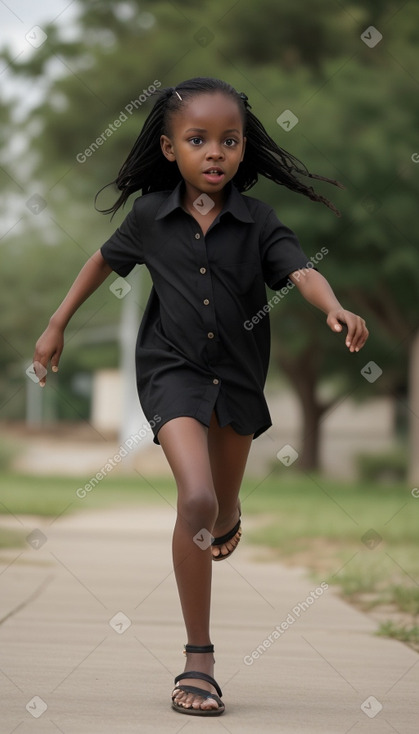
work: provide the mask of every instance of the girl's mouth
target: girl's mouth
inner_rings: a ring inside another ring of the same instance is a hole
[[[206,170],[203,174],[205,176],[206,180],[210,182],[211,183],[218,183],[223,180],[225,176],[224,172],[219,168],[217,167],[213,167],[215,168],[210,168]]]

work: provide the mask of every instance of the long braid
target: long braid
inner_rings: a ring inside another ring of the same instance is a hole
[[[157,92],[158,98],[149,114],[133,147],[114,181],[101,189],[96,196],[95,202],[103,189],[115,184],[121,193],[114,205],[99,212],[115,214],[118,209],[125,204],[130,195],[136,191],[142,194],[173,189],[182,178],[176,162],[169,162],[161,152],[160,138],[163,133],[169,135],[170,119],[187,100],[200,94],[220,91],[234,98],[237,102],[243,118],[244,134],[247,139],[244,158],[233,180],[239,191],[247,191],[257,182],[259,174],[315,201],[323,203],[339,217],[341,212],[327,198],[317,193],[297,177],[302,176],[324,181],[344,189],[338,181],[309,172],[303,163],[275,143],[256,116],[252,112],[246,95],[238,92],[226,82],[210,78],[194,78],[181,83],[175,88],[167,88]]]
[[[130,195],[135,192],[140,192],[144,194],[154,191],[173,189],[179,180],[176,174],[177,166],[173,166],[162,154],[160,144],[160,137],[163,132],[167,94],[161,96],[156,102],[129,154],[122,166],[115,180],[101,189],[96,195],[95,202],[102,191],[113,184],[122,192],[116,202],[109,209],[99,210],[103,213],[114,213],[125,204]]]
[[[313,188],[303,183],[295,174],[327,182],[344,189],[342,184],[335,180],[309,172],[303,163],[294,156],[280,147],[276,143],[268,134],[258,119],[247,107],[246,114],[246,129],[245,133],[247,140],[246,145],[245,158],[233,180],[239,190],[246,191],[256,183],[259,174],[298,193],[305,195],[314,201],[323,203],[331,209],[339,217],[340,211],[325,197],[315,192]]]

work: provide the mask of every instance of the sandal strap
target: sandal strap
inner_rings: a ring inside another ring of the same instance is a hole
[[[184,648],[185,653],[207,653],[214,652],[214,645],[212,644],[201,646],[186,644]]]
[[[234,527],[229,532],[222,536],[215,538],[212,542],[212,546],[217,545],[216,546],[224,544],[233,538],[240,529],[241,521],[241,515],[238,521]]]
[[[205,673],[200,672],[196,671],[187,671],[176,676],[174,680],[175,686],[180,680],[189,678],[196,679],[201,679],[211,684],[216,690],[219,696],[221,697],[222,693],[221,689],[218,684],[213,677]],[[206,694],[209,694],[208,690],[203,692]],[[196,689],[198,690],[202,693],[201,689]]]
[[[224,708],[224,704],[221,700],[218,695],[212,693],[201,688],[189,685],[180,685],[176,687],[182,691],[188,693],[194,693],[200,695],[205,699],[211,698],[216,701],[220,708]],[[174,696],[172,696],[172,700],[174,700]]]

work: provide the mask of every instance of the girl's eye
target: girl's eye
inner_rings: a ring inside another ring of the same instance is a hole
[[[228,138],[230,139],[226,139],[225,143],[227,147],[233,147],[238,144],[238,141],[232,138]]]
[[[198,137],[194,137],[190,139],[190,142],[195,146],[199,145],[202,141],[202,138]]]

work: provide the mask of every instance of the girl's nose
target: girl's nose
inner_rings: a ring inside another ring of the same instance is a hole
[[[223,153],[222,147],[216,144],[215,144],[211,146],[210,147],[207,153],[207,158],[218,158],[216,159],[222,158],[224,154]]]

